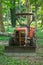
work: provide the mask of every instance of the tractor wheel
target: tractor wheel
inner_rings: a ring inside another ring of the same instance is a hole
[[[9,40],[9,46],[13,46],[14,44],[14,38],[12,36]]]
[[[31,40],[30,41],[30,46],[36,48],[36,38],[34,33],[33,36]]]

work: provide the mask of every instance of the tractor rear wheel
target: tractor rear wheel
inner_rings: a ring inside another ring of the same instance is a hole
[[[32,39],[30,39],[30,46],[36,48],[36,38],[34,33]]]

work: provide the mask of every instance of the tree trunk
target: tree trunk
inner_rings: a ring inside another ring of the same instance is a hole
[[[4,27],[2,17],[2,7],[1,0],[0,1],[0,31],[3,32],[4,32]]]
[[[26,13],[29,13],[30,11],[30,5],[29,0],[26,0]],[[30,26],[30,15],[25,17],[27,18],[27,24],[29,28]]]
[[[11,1],[11,5],[12,3],[14,7],[12,8],[10,8],[11,16],[11,23],[14,28],[16,25],[16,21],[15,10],[15,4],[16,0],[11,0],[10,3]]]
[[[42,23],[42,28],[43,26],[43,14],[41,17]]]
[[[42,26],[43,28],[43,5],[41,9],[41,14]]]

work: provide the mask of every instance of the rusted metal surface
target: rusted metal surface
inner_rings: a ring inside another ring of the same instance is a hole
[[[5,55],[12,56],[19,57],[23,56],[21,57],[26,56],[32,56],[30,55],[34,56],[36,53],[36,48],[35,50],[33,46],[33,48],[31,47],[23,47],[25,46],[21,47],[23,46],[19,47],[21,46],[16,47],[18,46],[14,47],[10,46],[12,47],[8,46],[6,46],[5,49]]]
[[[23,46],[6,46],[5,49],[6,52],[10,52],[19,53],[24,53],[35,52],[35,48],[33,47],[25,46],[27,47]]]

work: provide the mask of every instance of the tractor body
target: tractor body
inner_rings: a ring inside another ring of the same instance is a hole
[[[35,39],[34,35],[35,37],[34,32],[34,28],[32,27],[31,26],[29,31],[27,27],[18,27],[16,28],[15,29],[14,36],[12,37],[12,41],[10,37],[9,44],[11,46],[30,46],[28,45],[33,46],[32,44],[36,44],[34,42],[35,40],[33,40],[33,36],[34,38]],[[32,39],[32,43],[31,41]]]
[[[10,37],[9,42],[9,46],[5,47],[6,50],[10,52],[10,51],[14,51],[15,53],[19,52],[18,53],[20,52],[21,53],[24,52],[22,53],[26,52],[24,53],[28,52],[27,53],[31,50],[32,51],[36,49],[36,43],[35,32],[35,28],[33,27],[29,27],[26,25],[21,25],[17,27],[16,27],[12,37]],[[15,14],[17,15],[21,15],[21,14]],[[22,16],[23,15],[25,14],[22,14]],[[27,15],[26,13],[25,15]],[[30,15],[29,13],[28,15]],[[9,49],[10,49],[10,50],[9,51]]]
[[[9,46],[6,46],[5,49],[8,53],[9,52],[20,53],[24,53],[35,52],[36,48],[36,40],[34,32],[34,28],[32,27],[31,26],[29,31],[27,27],[19,27],[17,28],[16,28],[12,37],[10,37],[9,42]]]

